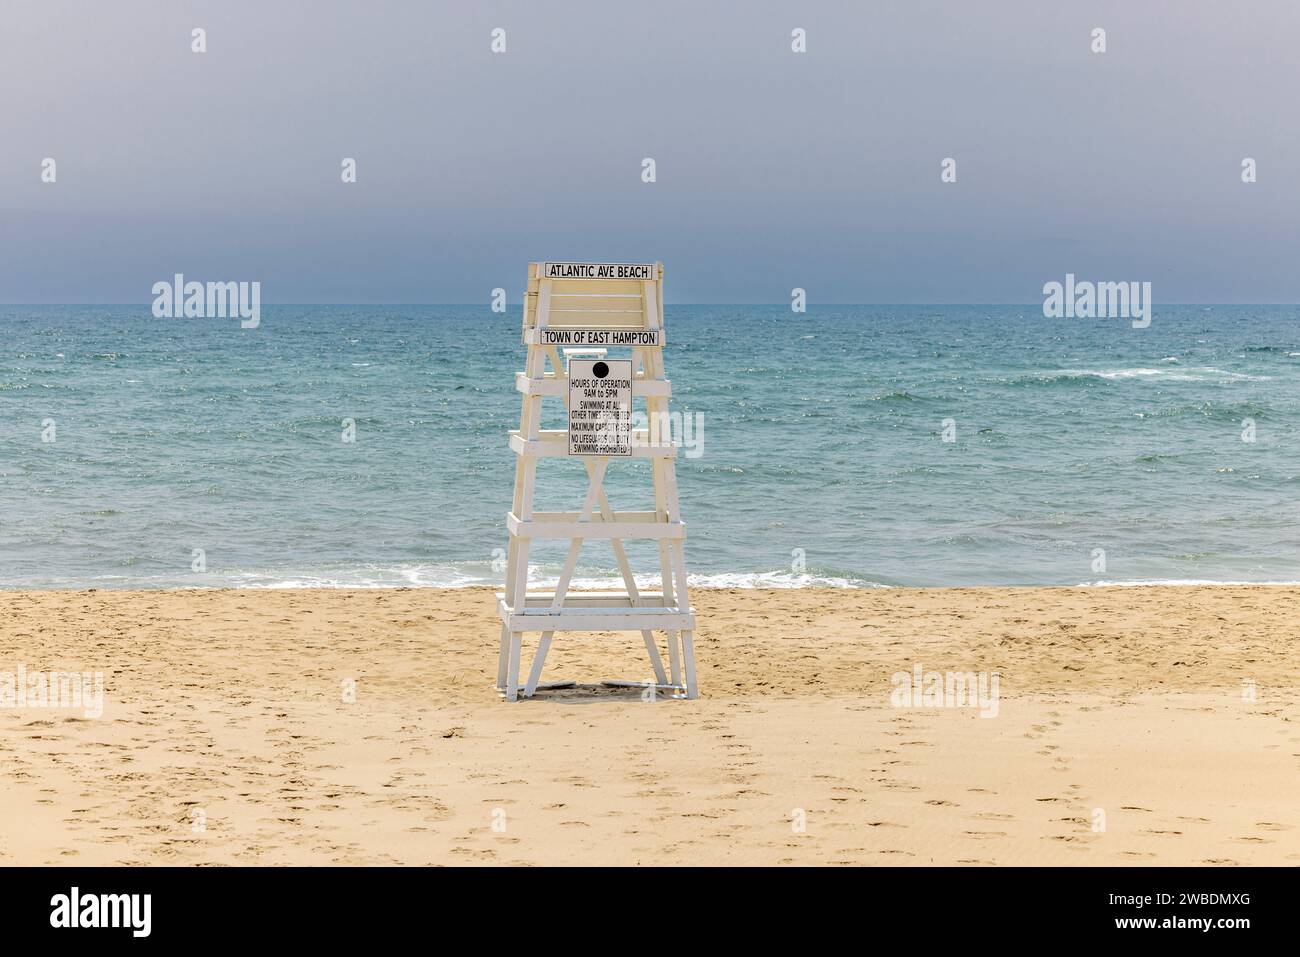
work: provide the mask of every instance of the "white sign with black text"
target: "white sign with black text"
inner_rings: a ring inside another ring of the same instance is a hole
[[[630,456],[632,452],[631,406],[632,402],[632,360],[583,359],[571,358],[568,362],[569,389],[568,394],[568,455]]]
[[[591,329],[565,329],[543,328],[540,332],[539,344],[551,346],[604,347],[658,347],[662,345],[661,330]]]
[[[540,267],[540,278],[547,279],[632,280],[653,281],[658,278],[656,264],[597,263],[543,262]]]

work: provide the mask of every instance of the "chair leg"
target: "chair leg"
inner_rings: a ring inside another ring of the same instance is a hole
[[[553,632],[549,631],[542,634],[524,691],[525,697],[532,697],[540,680],[545,660],[552,640]]]
[[[506,700],[515,702],[518,698],[522,632],[510,632],[510,653],[509,670],[506,688]]]
[[[658,683],[663,684],[667,680],[661,659],[654,640],[653,633],[651,630],[643,630],[642,633],[647,652]]]
[[[497,691],[505,691],[508,674],[510,649],[510,634],[509,627],[503,623],[501,631],[497,683]]]
[[[686,699],[694,699],[698,697],[694,651],[693,646],[693,631],[681,631],[683,657],[686,677]]]

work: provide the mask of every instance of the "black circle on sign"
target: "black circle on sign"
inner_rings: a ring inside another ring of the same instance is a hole
[[[597,361],[592,368],[593,375],[599,379],[603,379],[609,374],[609,367],[605,362]]]

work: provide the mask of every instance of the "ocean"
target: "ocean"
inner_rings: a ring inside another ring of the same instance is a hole
[[[1045,319],[1040,306],[811,306],[801,315],[784,306],[668,306],[665,357],[676,409],[699,428],[677,463],[691,580],[700,586],[941,586],[1300,580],[1300,306],[1159,306],[1148,329],[1134,329],[1126,319]],[[0,587],[443,586],[501,583],[514,465],[505,432],[518,426],[520,401],[512,382],[524,359],[517,303],[503,316],[483,306],[263,306],[260,327],[242,330],[237,319],[158,319],[144,306],[3,306],[0,314]],[[577,461],[541,463],[538,508],[576,508],[584,487]],[[649,472],[639,463],[614,462],[608,482],[614,508],[649,507]],[[589,543],[578,570],[584,582],[617,575],[606,544]],[[561,544],[537,554],[537,581],[559,572]],[[637,547],[632,560],[648,574],[657,570],[651,551]]]

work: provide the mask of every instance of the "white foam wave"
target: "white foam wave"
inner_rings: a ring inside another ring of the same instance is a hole
[[[1059,371],[1056,375],[1087,377],[1095,377],[1113,381],[1134,378],[1159,378],[1175,381],[1206,381],[1214,379],[1238,381],[1265,381],[1271,378],[1267,376],[1256,376],[1224,370],[1213,367],[1199,367],[1180,369],[1162,368],[1133,367],[1117,369],[1085,370],[1073,369]]]
[[[334,569],[305,572],[248,571],[219,576],[202,576],[212,580],[202,583],[217,587],[286,589],[305,588],[384,588],[407,587],[456,588],[483,586],[504,587],[504,571],[493,572],[488,563],[467,563],[463,565],[433,565],[361,566],[354,569]],[[834,576],[769,571],[765,572],[731,572],[690,574],[688,580],[691,588],[771,589],[798,588],[882,588],[890,586],[877,582]],[[584,590],[623,589],[623,580],[618,574],[589,571],[575,576],[571,581],[571,588]],[[529,588],[543,590],[557,585],[558,575],[554,570],[540,566],[531,566],[529,577]],[[634,580],[639,590],[659,590],[659,575],[636,575]]]

